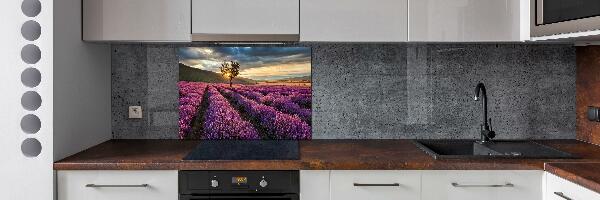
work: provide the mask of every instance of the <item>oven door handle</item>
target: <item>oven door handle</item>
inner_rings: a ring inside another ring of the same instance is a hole
[[[535,25],[543,25],[544,23],[544,12],[543,8],[544,0],[535,0]]]
[[[298,195],[294,194],[274,195],[259,195],[251,194],[245,195],[241,194],[239,195],[218,195],[204,196],[184,195],[180,195],[180,200],[198,200],[219,199],[274,199],[299,200],[299,199]]]

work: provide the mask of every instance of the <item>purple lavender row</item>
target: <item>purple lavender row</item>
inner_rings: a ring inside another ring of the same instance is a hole
[[[192,82],[181,81],[178,82],[179,92],[180,97],[179,100],[179,118],[178,123],[180,128],[178,135],[180,139],[182,139],[189,135],[192,130],[191,124],[192,120],[196,117],[198,108],[200,105],[205,89],[208,86],[204,83]]]
[[[295,94],[287,96],[293,101],[293,102],[299,105],[307,108],[311,108],[312,106],[312,95],[308,94]]]
[[[268,95],[263,95],[262,93],[252,90],[251,87],[247,87],[243,88],[235,89],[235,91],[240,93],[246,97],[256,101],[261,101],[259,102],[263,103],[262,99],[266,96],[287,96],[292,101],[297,104],[304,105],[310,105],[312,100],[311,94],[305,94],[294,92],[289,93],[289,95],[284,94],[284,93],[277,92],[273,92],[266,94]],[[271,100],[271,101],[275,98],[270,97],[267,97],[266,101],[267,100]]]
[[[209,86],[208,91],[208,106],[205,117],[204,129],[206,139],[260,139],[258,132],[250,123],[242,119],[239,114],[217,90],[215,87]]]
[[[265,95],[269,94],[270,93],[278,93],[286,95],[290,95],[295,93],[302,94],[310,94],[311,92],[311,88],[309,87],[288,86],[247,86],[243,88],[245,88],[254,91],[259,92]]]
[[[282,112],[293,115],[296,115],[309,124],[311,124],[312,120],[311,115],[311,110],[309,109],[303,108],[291,100],[288,96],[272,93],[265,96],[256,94],[257,92],[248,91],[240,90],[235,90],[243,96],[252,100],[259,102],[268,106],[271,106]]]
[[[311,127],[305,122],[301,120],[298,116],[286,114],[275,109],[275,108],[261,104],[249,99],[238,93],[227,89],[222,89],[223,94],[229,97],[247,113],[253,118],[263,127],[267,130],[270,136],[275,139],[311,139]]]
[[[304,121],[310,124],[311,124],[312,120],[311,115],[311,111],[310,109],[302,108],[297,104],[293,102],[290,98],[283,96],[274,99],[271,105],[281,111],[290,114],[297,115]]]
[[[257,97],[261,97],[265,95],[276,94],[289,96],[293,102],[306,107],[311,108],[312,96],[310,92],[310,88],[307,89],[306,92],[298,92],[293,90],[285,91],[285,88],[281,88],[268,90],[268,93],[260,87],[256,86],[248,86],[250,87],[239,88],[238,91],[242,90],[244,95],[254,100],[258,100]],[[266,87],[276,87],[274,86],[263,86]],[[262,91],[266,94],[264,94],[258,91]]]
[[[250,90],[240,89],[237,90],[237,92],[248,98],[253,100],[258,101],[265,96],[262,93]]]

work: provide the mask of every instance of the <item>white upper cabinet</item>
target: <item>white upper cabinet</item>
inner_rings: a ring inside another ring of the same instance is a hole
[[[301,0],[300,5],[300,41],[355,42],[402,42],[407,41],[408,4],[408,0]]]
[[[192,0],[192,40],[197,41],[298,41],[299,29],[299,0]]]
[[[327,42],[509,42],[530,40],[531,9],[530,0],[83,0],[83,39],[87,41],[181,41],[238,42],[287,41]]]
[[[82,12],[83,18],[83,40],[88,41],[190,41],[191,23],[190,0],[83,0]]]
[[[442,42],[465,42],[524,41],[530,39],[530,4],[529,0],[410,0],[409,5],[409,41]]]

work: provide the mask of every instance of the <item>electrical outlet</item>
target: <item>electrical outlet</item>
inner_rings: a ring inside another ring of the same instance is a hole
[[[129,118],[132,119],[138,119],[142,118],[142,107],[140,106],[129,106]]]

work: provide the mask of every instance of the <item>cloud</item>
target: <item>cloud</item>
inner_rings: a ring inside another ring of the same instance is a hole
[[[249,72],[264,73],[268,69],[281,71],[288,68],[284,66],[293,66],[295,67],[303,65],[309,67],[304,69],[306,74],[310,74],[310,67],[311,57],[310,48],[304,47],[186,47],[177,49],[177,54],[180,60],[180,63],[200,69],[218,72],[220,63],[228,61],[236,61],[240,63],[240,71],[247,71],[246,75],[252,77]],[[259,70],[249,70],[254,68],[263,68]],[[280,71],[277,73],[283,75]]]
[[[272,65],[268,66],[251,68],[244,70],[240,71],[240,76],[243,77],[252,79],[257,80],[274,80],[295,77],[299,77],[310,76],[311,74],[310,70],[311,66],[308,63],[296,64]]]

